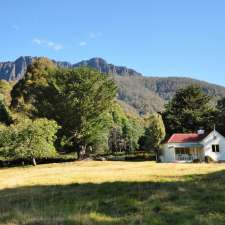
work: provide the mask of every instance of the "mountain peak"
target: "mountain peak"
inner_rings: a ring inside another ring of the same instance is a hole
[[[52,60],[58,67],[67,68],[75,68],[84,66],[89,67],[96,69],[100,72],[106,74],[113,74],[121,76],[140,76],[141,74],[132,69],[122,66],[116,66],[112,64],[106,63],[108,62],[104,59],[100,57],[97,57],[86,60],[84,60],[80,62],[73,64],[69,62],[65,61],[58,61]],[[21,56],[14,61],[12,62],[0,62],[0,79],[3,79],[9,81],[19,80],[19,79],[23,78],[27,68],[32,62],[36,57],[26,56]]]
[[[73,65],[73,67],[87,66],[88,67],[94,68],[101,72],[101,73],[110,74],[114,74],[122,76],[138,76],[143,75],[132,69],[128,68],[124,66],[116,66],[112,64],[110,64],[104,59],[100,57],[96,57],[88,60],[84,60],[78,63]]]
[[[100,57],[94,57],[88,60],[87,61],[91,62],[95,62],[103,64],[108,64],[106,60]]]

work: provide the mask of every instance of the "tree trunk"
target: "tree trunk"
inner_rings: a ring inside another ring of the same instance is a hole
[[[77,152],[77,160],[81,160],[80,148]]]
[[[86,153],[86,145],[82,145],[81,148],[82,149],[79,149],[78,153],[77,151],[78,156],[78,160],[83,160],[84,157]]]
[[[37,164],[35,158],[32,158],[32,162],[33,166],[36,166]]]
[[[156,162],[159,162],[159,150],[157,149],[155,149]]]
[[[81,152],[82,158],[83,160],[86,153],[86,145],[83,145],[82,148]]]

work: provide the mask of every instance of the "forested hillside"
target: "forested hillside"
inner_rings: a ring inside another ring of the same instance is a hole
[[[184,88],[190,85],[199,85],[206,94],[212,97],[212,105],[220,98],[225,96],[225,88],[221,86],[212,84],[206,82],[193,79],[189,78],[173,77],[168,77],[164,78],[158,77],[132,76],[129,77],[125,76],[114,76],[114,78],[118,87],[118,99],[125,102],[137,110],[139,113],[144,114],[148,112],[162,111],[164,108],[164,104],[172,98],[178,89]]]
[[[213,102],[216,102],[220,98],[225,96],[225,88],[221,86],[208,83],[203,81],[195,80],[190,78],[176,77],[156,77],[144,76],[136,71],[123,66],[117,66],[107,63],[103,58],[94,58],[73,64],[67,62],[57,61],[53,61],[58,67],[67,68],[86,67],[90,67],[95,69],[102,73],[112,76],[118,87],[118,92],[117,97],[120,101],[121,105],[127,110],[134,111],[142,115],[151,112],[163,111],[164,107],[164,104],[173,97],[175,93],[178,89],[186,87],[192,84],[196,84],[200,86],[205,93],[213,97]],[[23,77],[27,68],[36,57],[21,57],[13,62],[6,62],[0,63],[0,78],[9,81],[18,81]]]

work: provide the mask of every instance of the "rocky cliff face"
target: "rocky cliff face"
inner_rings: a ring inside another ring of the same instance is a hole
[[[32,62],[32,57],[28,57],[29,56],[25,57],[19,57],[16,61],[12,62],[0,62],[0,79],[3,79],[9,81],[13,81],[21,79],[24,75],[28,65],[30,65]]]
[[[89,60],[85,60],[73,65],[73,67],[76,67],[85,66],[94,68],[101,72],[101,73],[118,75],[123,76],[140,76],[141,74],[132,69],[130,69],[126,67],[120,66],[116,66],[112,64],[108,64],[104,59],[100,58],[93,58]]]
[[[108,64],[104,59],[100,58],[93,58],[89,60],[85,60],[75,64],[72,64],[68,62],[58,61],[52,61],[55,63],[60,67],[65,68],[74,68],[84,66],[91,67],[96,69],[102,73],[109,74],[113,74],[123,76],[140,76],[141,74],[132,69],[120,66],[116,66],[112,64]],[[22,78],[26,72],[27,66],[31,64],[34,58],[32,57],[27,56],[25,57],[19,57],[16,61],[12,62],[0,62],[0,79],[3,79],[9,81],[16,81]]]

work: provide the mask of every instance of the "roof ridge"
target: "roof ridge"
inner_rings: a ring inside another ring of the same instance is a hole
[[[194,142],[199,142],[204,136],[205,138],[205,134],[193,133],[174,133],[174,135],[173,133],[169,139],[168,139],[167,143],[177,143]]]

